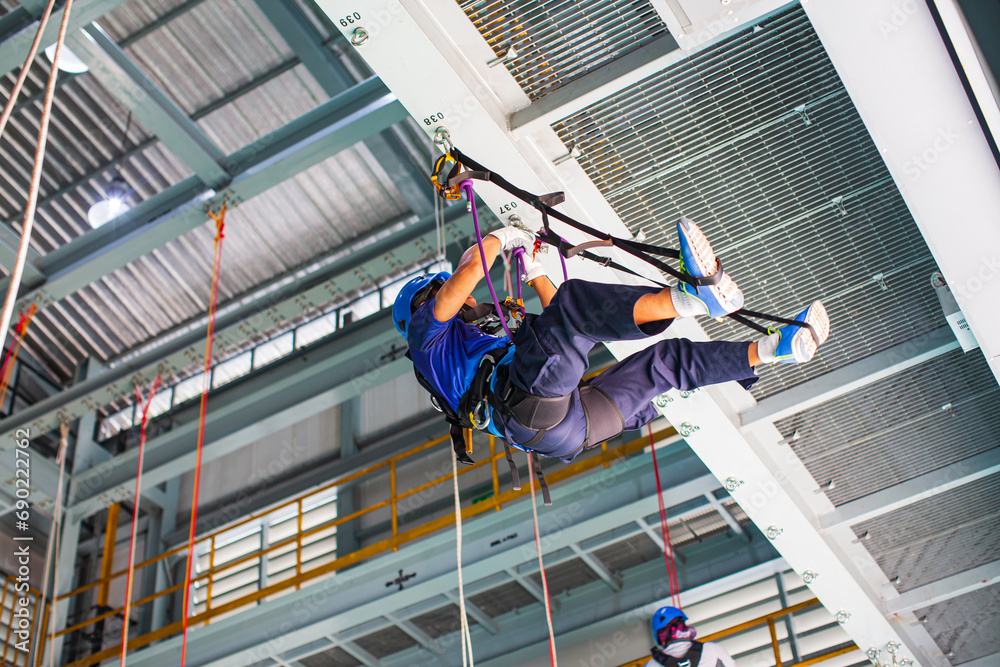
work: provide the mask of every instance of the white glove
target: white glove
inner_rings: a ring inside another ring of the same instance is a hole
[[[509,251],[516,247],[521,247],[532,251],[535,238],[533,234],[514,226],[506,226],[489,233],[489,236],[493,236],[501,242],[502,250]]]
[[[528,283],[540,277],[547,275],[545,270],[541,263],[533,259],[529,250],[526,250],[523,256],[524,270],[523,278],[524,282]]]

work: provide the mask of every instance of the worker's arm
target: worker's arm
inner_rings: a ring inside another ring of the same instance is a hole
[[[547,307],[556,293],[557,289],[547,276],[545,271],[541,264],[533,259],[529,253],[525,253],[523,258],[524,264],[524,280],[535,290],[538,295],[543,308]]]
[[[485,274],[482,260],[477,246],[472,246],[464,252],[455,271],[439,290],[435,299],[433,316],[440,322],[448,321],[456,316]],[[534,240],[534,235],[514,227],[504,227],[491,233],[483,238],[483,246],[487,270],[491,267],[501,250],[509,250],[515,247],[530,247]]]
[[[532,280],[528,283],[537,293],[543,308],[547,307],[556,293],[557,289],[545,274]]]

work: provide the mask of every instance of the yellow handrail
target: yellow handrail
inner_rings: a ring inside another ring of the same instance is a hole
[[[262,588],[220,605],[206,604],[205,610],[189,618],[189,624],[207,624],[211,619],[262,599],[293,586],[297,589],[305,582],[351,565],[453,525],[455,520],[453,512],[400,532],[398,522],[394,522],[390,537],[307,570],[302,567],[301,544],[304,538],[388,506],[395,508],[397,502],[438,484],[451,483],[451,472],[401,493],[396,488],[395,474],[398,461],[451,439],[445,435],[338,479],[199,538],[198,544],[210,541],[210,560],[208,569],[192,579],[192,583],[207,579],[211,582],[219,578],[221,573],[280,548],[294,544],[297,552],[296,575]],[[363,509],[302,530],[302,500],[386,467],[390,475],[390,497]],[[298,532],[272,544],[219,565],[215,565],[212,544],[217,536],[291,505],[297,505]],[[643,450],[649,444],[649,438],[643,437],[557,469],[546,475],[553,484]],[[527,487],[494,494],[492,498],[462,509],[463,520],[500,507],[528,493]],[[133,650],[177,633],[182,629],[180,621],[129,640],[128,649]],[[499,489],[497,464],[506,457],[493,446],[489,457],[458,471],[460,476],[488,464],[493,470],[494,489]],[[53,636],[62,636],[120,613],[123,609],[114,609],[58,631]],[[72,663],[70,667],[87,667],[117,655],[118,648],[110,648]],[[184,584],[177,584],[132,603],[135,608],[182,589]],[[59,598],[64,599],[82,593],[124,574],[124,570],[76,589]],[[654,439],[658,441],[676,434],[674,429],[668,428],[655,434]],[[158,562],[167,555],[160,555],[137,565],[136,569]],[[167,554],[180,553],[185,547],[171,549]]]
[[[775,667],[783,667],[780,654],[780,647],[776,632],[775,621],[785,616],[817,606],[821,604],[818,599],[814,598],[758,617],[717,632],[707,635],[699,640],[703,642],[713,641],[763,625],[767,625],[769,630],[771,647],[775,658]],[[859,649],[855,644],[832,650],[817,656],[788,665],[784,667],[806,667]],[[649,656],[623,664],[619,667],[643,667],[650,661]]]

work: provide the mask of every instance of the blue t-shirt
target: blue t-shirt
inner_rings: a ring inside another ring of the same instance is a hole
[[[456,412],[461,398],[468,390],[483,357],[488,352],[505,346],[508,341],[506,337],[488,335],[476,326],[465,323],[456,317],[446,322],[439,322],[433,315],[434,298],[421,305],[413,315],[408,328],[407,340],[414,365]]]

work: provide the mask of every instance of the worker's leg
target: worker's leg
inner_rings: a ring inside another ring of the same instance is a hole
[[[636,303],[645,296],[660,293],[660,288],[597,283],[572,279],[561,285],[551,303],[537,316],[530,316],[515,335],[516,352],[510,370],[512,380],[525,390],[537,396],[549,397],[569,394],[576,388],[588,367],[588,354],[597,342],[640,339],[660,333],[671,323],[669,318],[648,322],[642,326],[636,324],[634,314]]]
[[[652,399],[672,388],[686,390],[736,380],[747,388],[757,379],[750,362],[750,342],[696,342],[685,339],[665,339],[621,361],[588,382],[601,390],[611,398],[622,412],[626,430],[638,429],[658,415],[651,403]]]

